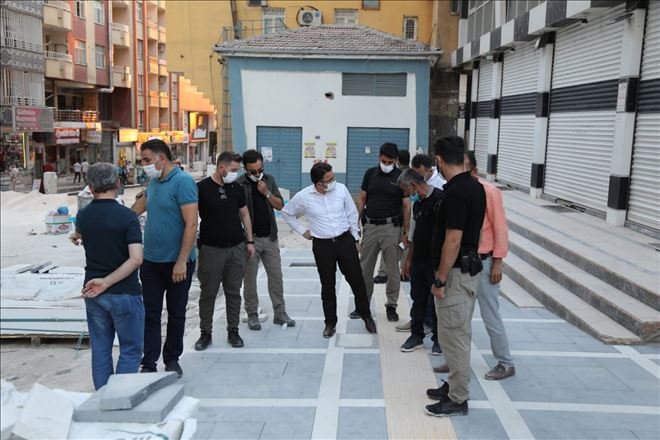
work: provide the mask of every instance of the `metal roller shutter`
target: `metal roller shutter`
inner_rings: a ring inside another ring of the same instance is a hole
[[[648,11],[642,59],[640,93],[633,153],[628,219],[633,222],[649,227],[656,230],[660,230],[660,113],[657,108],[660,100],[660,2],[650,2]]]
[[[500,121],[498,156],[497,179],[525,188],[529,188],[531,173],[531,165],[534,140],[535,110],[535,99],[537,90],[540,55],[534,44],[527,44],[518,48],[513,52],[507,52],[504,57],[503,64],[502,99],[502,110]]]
[[[490,120],[487,109],[489,109],[489,102],[491,101],[492,77],[493,65],[492,61],[487,60],[483,60],[480,65],[479,72],[478,94],[477,96],[478,104],[475,137],[475,144],[474,149],[478,167],[484,174],[486,172],[488,145],[489,128]]]
[[[623,38],[623,20],[611,23],[612,19],[624,13],[624,5],[620,5],[585,24],[575,24],[557,32],[554,59],[547,146],[544,192],[548,195],[562,199],[599,211],[606,211],[616,114],[616,94]]]

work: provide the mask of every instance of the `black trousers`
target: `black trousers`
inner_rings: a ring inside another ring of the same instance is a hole
[[[336,240],[313,239],[313,252],[321,283],[321,293],[326,325],[335,326],[338,320],[336,310],[336,273],[337,265],[346,279],[354,294],[355,308],[363,319],[371,316],[366,288],[355,241],[351,233],[346,233]]]
[[[79,172],[75,172],[74,175],[73,183],[75,183],[77,179],[80,184],[81,180],[81,173]]]
[[[429,308],[432,315],[432,331],[433,335],[432,339],[436,342],[438,329],[432,292],[431,291],[435,277],[433,264],[429,262],[417,261],[413,260],[411,268],[411,296],[413,303],[411,310],[411,333],[423,339],[425,336],[423,325],[426,317],[429,313]]]
[[[144,347],[144,353],[141,364],[150,368],[155,368],[161,353],[161,344],[164,364],[172,360],[178,360],[183,351],[183,340],[185,328],[186,310],[189,291],[195,267],[195,262],[188,262],[186,280],[175,284],[172,280],[172,271],[175,263],[155,263],[145,260],[140,270],[145,312]],[[167,300],[167,332],[164,345],[162,345],[161,328],[161,320],[164,296]]]

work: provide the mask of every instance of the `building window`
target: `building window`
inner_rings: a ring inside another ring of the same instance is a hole
[[[528,11],[543,2],[543,0],[507,0],[506,8],[507,12],[507,21],[513,20],[515,18],[524,15]]]
[[[144,75],[140,74],[138,74],[137,77],[137,85],[138,95],[144,95]]]
[[[143,5],[141,1],[137,1],[139,2],[136,2],[136,15],[138,23],[143,21]]]
[[[13,48],[43,53],[43,44],[42,35],[43,23],[41,19],[36,17],[15,12],[4,7],[0,11],[1,15],[0,26],[0,45],[4,48]]]
[[[105,69],[106,67],[106,58],[105,47],[103,46],[96,45],[95,48],[95,52],[96,68],[101,69]]]
[[[337,25],[356,25],[358,22],[358,9],[335,9],[335,16],[334,23]]]
[[[178,130],[178,112],[173,112],[172,117],[172,130]]]
[[[44,106],[44,79],[43,74],[23,71],[6,68],[2,68],[1,72],[2,84],[1,103],[5,105],[17,105],[40,106]]]
[[[105,25],[105,17],[104,4],[102,1],[96,0],[92,3],[94,4],[95,16],[95,23],[103,25],[104,23]]]
[[[413,39],[413,40],[417,39],[417,35],[418,21],[417,17],[404,16],[403,23],[403,37],[406,39]]]
[[[460,1],[458,0],[451,0],[450,3],[450,15],[459,15],[460,13]]]
[[[286,29],[284,24],[285,16],[285,8],[263,8],[262,10],[263,28],[264,34],[270,34],[280,32]]]
[[[172,98],[177,98],[178,96],[178,80],[176,79],[174,79],[171,84],[171,92]]]
[[[144,44],[143,40],[139,39],[137,41],[137,56],[138,60],[143,60],[144,58]]]
[[[362,0],[362,8],[365,9],[374,9],[376,10],[380,8],[380,1],[378,0]]]
[[[144,128],[144,112],[145,111],[142,110],[138,111],[138,128]]]
[[[401,97],[406,96],[407,82],[407,73],[372,74],[352,73],[342,73],[342,95],[347,96],[394,96]]]
[[[76,45],[75,48],[75,53],[76,61],[75,59],[76,64],[81,65],[87,65],[86,44],[86,42],[82,40],[75,40]]]
[[[83,0],[75,0],[75,16],[79,18],[85,18],[85,1]]]
[[[467,41],[471,41],[478,40],[483,35],[489,32],[495,28],[495,3],[491,0],[470,0],[468,13],[467,34]]]

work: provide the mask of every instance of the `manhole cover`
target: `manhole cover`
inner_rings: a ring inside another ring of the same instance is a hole
[[[314,262],[292,262],[289,267],[316,267],[316,263]]]
[[[558,213],[573,213],[577,212],[577,211],[569,207],[561,205],[542,205],[542,207]]]

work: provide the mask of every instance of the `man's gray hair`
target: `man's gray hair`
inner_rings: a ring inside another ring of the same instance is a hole
[[[110,163],[100,162],[101,163],[96,163],[90,166],[87,172],[87,180],[90,187],[94,193],[104,193],[110,191],[116,190],[117,188],[118,175],[114,165]]]
[[[412,183],[419,185],[421,185],[425,183],[424,177],[412,169],[410,168],[405,170],[401,174],[398,179],[399,184],[409,185]]]

